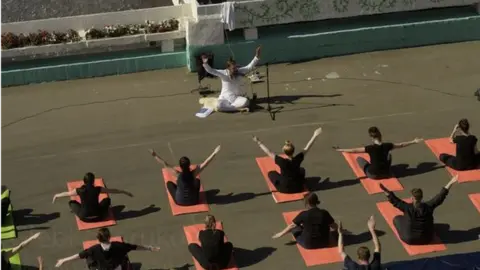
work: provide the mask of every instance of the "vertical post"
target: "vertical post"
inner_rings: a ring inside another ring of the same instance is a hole
[[[269,73],[269,65],[270,64],[266,63],[266,69],[267,85],[267,108],[268,112],[271,112],[270,99],[270,90]]]

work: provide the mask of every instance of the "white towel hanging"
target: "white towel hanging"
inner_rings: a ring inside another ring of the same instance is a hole
[[[233,1],[228,1],[223,3],[221,16],[222,18],[222,22],[227,25],[228,30],[232,31],[233,30],[235,29],[235,23],[234,6],[235,2]]]

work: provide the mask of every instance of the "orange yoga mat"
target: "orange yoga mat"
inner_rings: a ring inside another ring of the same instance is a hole
[[[343,261],[338,251],[338,246],[333,242],[331,247],[319,249],[306,249],[298,244],[296,245],[299,251],[307,266],[308,267],[316,265],[320,265],[341,262]],[[293,220],[301,211],[295,211],[291,212],[286,212],[282,214],[287,224],[292,224]]]
[[[395,208],[390,202],[386,201],[387,202],[380,202],[376,204],[380,212],[386,220],[387,224],[391,227],[393,231],[404,247],[408,254],[412,256],[422,254],[441,251],[448,249],[440,240],[438,236],[436,236],[431,244],[425,245],[409,245],[403,242],[399,237],[398,233],[393,224],[394,217],[400,215],[404,215],[401,211]],[[409,203],[412,201],[409,199],[404,199],[405,202]]]
[[[480,214],[480,193],[475,193],[477,194],[469,194],[469,198],[470,198],[475,207],[479,212]]]
[[[97,240],[91,240],[87,241],[84,241],[83,244],[83,248],[84,250],[89,248],[97,244],[99,244],[99,241]],[[111,242],[123,242],[123,238],[121,237],[111,237]],[[132,269],[130,262],[128,265],[128,270]]]
[[[449,138],[441,138],[437,139],[432,139],[424,141],[431,150],[439,160],[439,155],[443,153],[455,156],[456,154],[455,144],[449,142]],[[480,181],[480,169],[465,171],[457,171],[451,168],[446,167],[447,171],[453,176],[458,174],[459,177],[458,180],[459,183],[476,181]]]
[[[278,192],[276,188],[269,179],[268,174],[271,171],[276,171],[280,173],[280,169],[275,163],[273,159],[267,156],[268,157],[259,157],[255,159],[265,180],[269,189],[272,193],[272,195],[276,203],[282,203],[294,201],[303,200],[308,191],[306,190],[303,192],[299,193],[287,194]]]
[[[201,230],[204,230],[205,226],[204,224],[195,224],[197,225],[184,226],[184,230],[188,244],[196,243],[196,244],[200,245],[199,238],[198,240],[198,235]],[[237,270],[239,269],[236,265],[233,255],[232,258],[228,267],[227,270]],[[193,258],[196,269],[199,270],[203,269],[197,261]],[[223,230],[223,226],[221,222],[217,221],[216,225],[217,229],[222,230]],[[226,242],[228,241],[226,235],[224,241]]]
[[[109,213],[107,218],[103,221],[95,222],[85,222],[81,221],[77,216],[76,218],[77,225],[79,230],[87,230],[91,229],[111,226],[116,225],[116,222],[113,213],[111,209],[109,209]],[[74,189],[79,188],[84,184],[82,180],[78,181],[74,181],[66,183],[69,191]],[[104,182],[102,178],[97,178],[99,179],[95,179],[95,186],[105,187]],[[103,199],[108,197],[108,194],[101,193],[99,197],[99,201],[103,200]],[[79,196],[72,196],[71,199],[76,201],[81,202]]]
[[[357,157],[361,157],[370,162],[369,155],[365,153],[342,153],[344,156],[347,162],[355,173],[356,177],[360,178],[361,183],[366,190],[368,194],[375,194],[383,192],[379,185],[382,184],[388,189],[392,191],[399,191],[403,190],[403,187],[397,178],[393,177],[391,178],[378,180],[374,179],[367,178],[362,168],[361,169],[356,161]]]
[[[174,216],[186,214],[205,212],[209,212],[209,206],[206,200],[206,195],[203,188],[203,185],[200,186],[200,198],[199,204],[191,206],[181,206],[177,205],[171,196],[166,187],[166,183],[169,181],[176,183],[177,181],[176,177],[170,173],[167,169],[162,169],[163,179],[164,177],[165,187],[170,205],[171,207],[172,213]]]

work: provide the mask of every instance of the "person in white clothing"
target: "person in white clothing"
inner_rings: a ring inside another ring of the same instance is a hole
[[[203,66],[207,72],[220,78],[222,82],[222,87],[217,106],[217,111],[224,112],[249,112],[249,100],[244,89],[242,80],[244,76],[254,68],[258,62],[260,57],[261,47],[257,47],[254,59],[246,66],[242,67],[238,67],[233,59],[227,60],[227,68],[223,70],[214,69],[208,65],[208,57],[202,57]]]

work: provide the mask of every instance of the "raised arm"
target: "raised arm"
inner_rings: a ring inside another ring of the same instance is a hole
[[[214,69],[208,64],[208,57],[206,56],[202,56],[203,66],[206,72],[207,72],[212,75],[216,76],[222,79],[223,80],[229,80],[229,78],[224,70],[220,70]]]
[[[453,143],[453,141],[457,133],[459,127],[458,124],[456,124],[453,129],[449,137],[451,143]]]
[[[168,170],[172,175],[177,176],[178,176],[179,172],[176,170],[165,161],[165,160],[158,156],[154,149],[150,149],[149,151],[156,161],[163,166],[164,166],[164,168]]]
[[[375,228],[376,223],[373,214],[369,219],[367,223],[367,225],[371,234],[373,243],[374,243],[374,252],[379,253],[381,252],[381,246],[378,237],[376,233]]]
[[[76,189],[72,189],[71,191],[68,191],[55,194],[53,198],[52,203],[55,203],[56,199],[59,198],[75,196],[77,195]]]
[[[102,187],[101,190],[102,193],[115,194],[121,194],[126,195],[130,197],[133,197],[133,194],[127,191],[122,190],[118,189],[113,189]]]
[[[69,257],[63,258],[58,260],[55,266],[55,267],[59,268],[60,267],[65,263],[76,260],[80,259],[80,255],[78,254],[74,254],[76,255],[73,255]]]
[[[435,208],[439,206],[443,203],[447,196],[452,185],[458,181],[458,175],[455,175],[441,190],[437,195],[427,202],[426,203],[432,207]]]
[[[246,66],[238,68],[238,71],[242,74],[246,74],[254,69],[257,64],[259,60],[261,51],[261,47],[257,47],[255,56],[251,62]]]
[[[198,167],[197,168],[194,173],[196,177],[197,176],[210,164],[210,163],[218,153],[220,151],[221,147],[220,145],[218,146],[217,146],[209,157]]]
[[[340,254],[342,258],[344,261],[347,256],[346,252],[345,254],[343,239],[343,229],[342,224],[339,220],[338,224],[337,229],[338,227],[338,251]]]
[[[275,159],[275,154],[268,149],[258,138],[259,137],[254,136],[253,139],[264,152],[266,155],[273,159]]]
[[[15,255],[19,252],[24,248],[30,244],[33,240],[37,239],[40,235],[40,233],[37,233],[25,240],[18,245],[12,249],[8,251],[5,251],[6,260],[7,259],[8,259]]]
[[[314,133],[309,141],[305,147],[303,151],[304,155],[308,154],[307,153],[313,145],[316,139],[322,132],[322,128],[319,128],[315,130]]]
[[[39,270],[43,270],[44,269],[43,266],[43,258],[40,256],[37,257],[38,264],[38,268]]]
[[[408,208],[409,205],[405,202],[397,197],[393,192],[389,190],[382,184],[380,184],[380,187],[383,191],[387,197],[390,203],[396,208],[403,212],[405,212],[409,209]]]
[[[394,149],[397,149],[407,147],[414,144],[417,144],[423,141],[423,139],[421,138],[415,138],[414,140],[406,142],[399,143],[395,143],[394,145]]]

